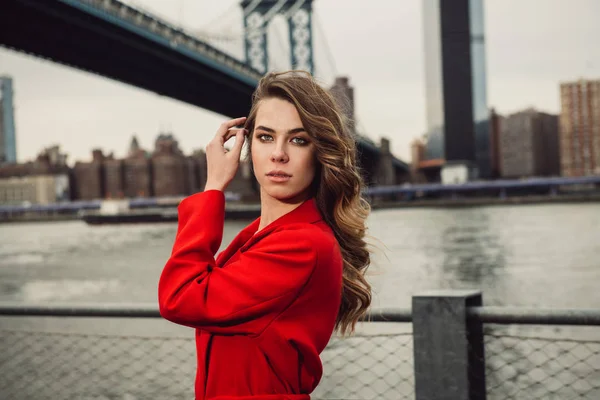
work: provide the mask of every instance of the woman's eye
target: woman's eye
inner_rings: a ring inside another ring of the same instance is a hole
[[[308,144],[308,141],[305,139],[300,137],[296,137],[292,139],[293,144],[304,145]]]
[[[264,141],[272,141],[273,139],[271,135],[265,134],[260,134],[257,136],[259,140]]]

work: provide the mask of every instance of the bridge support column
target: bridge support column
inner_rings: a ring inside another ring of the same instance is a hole
[[[296,10],[289,16],[288,20],[291,54],[291,64],[293,69],[297,69],[307,71],[314,75],[312,22],[312,1],[305,1],[300,8]]]
[[[245,50],[246,61],[255,69],[263,73],[267,73],[268,67],[267,36],[267,29],[268,21],[265,20],[265,9],[260,6],[249,12],[248,8],[243,8],[244,16]]]
[[[267,30],[269,22],[277,15],[283,15],[288,22],[291,65],[293,69],[303,70],[314,74],[312,19],[312,0],[242,0],[241,5],[243,10],[246,53],[246,62],[263,74],[269,70],[267,39]]]

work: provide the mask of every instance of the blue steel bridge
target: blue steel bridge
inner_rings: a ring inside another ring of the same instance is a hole
[[[268,70],[269,58],[267,51],[267,26],[275,15],[283,14],[289,22],[290,59],[293,67],[314,72],[312,21],[312,0],[242,0],[246,60],[241,60],[175,25],[150,13],[115,0],[1,0],[0,5],[0,45],[12,49],[106,77],[230,117],[246,115],[250,107],[252,94],[261,76]],[[381,157],[381,149],[366,137],[357,136],[359,158],[368,183],[394,184],[407,181],[409,173],[409,165],[390,154]],[[382,170],[386,170],[384,179],[378,177]]]

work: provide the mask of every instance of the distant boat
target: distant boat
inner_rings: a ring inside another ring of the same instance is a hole
[[[82,212],[80,216],[82,220],[91,225],[110,224],[152,223],[169,222],[178,222],[177,210],[165,209],[140,209],[138,210],[129,210],[111,214],[107,214],[96,210]]]
[[[155,207],[151,208],[138,208],[130,209],[128,200],[104,200],[99,210],[88,210],[80,212],[80,218],[88,224],[92,225],[111,224],[121,224],[178,222],[177,207],[159,208]],[[225,219],[232,220],[249,220],[257,218],[260,214],[260,204],[226,203],[225,215]]]

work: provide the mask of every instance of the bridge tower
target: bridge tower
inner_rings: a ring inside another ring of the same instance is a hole
[[[268,25],[275,15],[284,15],[288,23],[291,59],[292,68],[303,70],[314,73],[312,25],[312,0],[241,0],[241,6],[243,10],[244,22],[245,48],[246,62],[259,71],[263,73],[268,71],[267,34]]]

